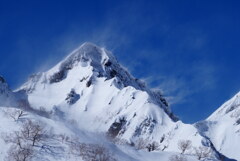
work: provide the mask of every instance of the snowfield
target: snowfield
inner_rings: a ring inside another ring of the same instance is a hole
[[[240,123],[239,94],[225,104],[205,121],[193,125],[182,123],[172,112],[167,102],[160,92],[151,90],[141,81],[132,76],[121,66],[110,52],[91,43],[85,43],[48,71],[32,75],[29,80],[15,91],[11,91],[4,78],[0,77],[0,119],[0,131],[1,135],[0,142],[0,156],[0,160],[54,160],[73,161],[77,160],[92,161],[111,161],[115,160],[122,161],[167,161],[224,160],[231,158],[240,160],[238,140],[240,142]]]
[[[107,148],[111,154],[118,160],[131,161],[150,161],[159,160],[168,161],[171,156],[175,155],[179,155],[179,153],[173,152],[162,152],[161,150],[157,150],[152,152],[148,152],[147,149],[136,150],[136,148],[127,144],[119,142],[115,142],[109,141],[104,133],[95,132],[95,133],[83,131],[77,128],[70,122],[64,122],[63,120],[54,118],[47,118],[34,113],[24,112],[24,115],[17,120],[14,119],[11,114],[15,111],[19,110],[15,108],[5,107],[1,107],[0,110],[1,123],[0,124],[0,131],[1,135],[0,144],[1,147],[6,147],[0,149],[0,160],[11,160],[8,155],[10,147],[15,143],[6,143],[5,138],[9,136],[13,136],[15,132],[20,130],[24,123],[29,119],[35,122],[40,123],[49,134],[50,135],[48,139],[37,143],[36,149],[37,153],[31,160],[60,160],[64,161],[68,160],[70,161],[81,160],[81,157],[71,154],[71,148],[69,145],[73,140],[74,142],[77,140],[82,143],[93,144],[98,144]],[[189,152],[185,156],[186,159],[195,161],[197,157]],[[48,145],[52,147],[51,152],[45,149],[38,148],[44,145]]]
[[[240,147],[239,143],[240,139],[240,93],[239,93],[235,95],[235,96],[225,103],[217,110],[210,116],[209,116],[203,124],[207,127],[208,131],[203,131],[204,135],[208,136],[211,140],[217,150],[225,155],[235,159],[240,160],[240,150],[239,152]]]

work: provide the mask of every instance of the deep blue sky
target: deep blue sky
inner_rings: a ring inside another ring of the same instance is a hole
[[[221,105],[225,101],[240,90],[240,1],[232,0],[189,0],[133,1],[91,1],[69,0],[63,1],[59,0],[23,1],[0,0],[0,74],[6,78],[12,88],[16,88],[25,81],[30,74],[47,69],[62,59],[68,53],[85,41],[90,41],[111,50],[116,56],[120,63],[127,67],[135,77],[145,79],[152,88],[161,88],[172,104],[173,111],[185,122],[191,123],[205,118]]]

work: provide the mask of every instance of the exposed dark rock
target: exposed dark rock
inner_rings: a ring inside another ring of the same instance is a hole
[[[121,118],[117,121],[114,122],[110,127],[107,133],[109,137],[110,136],[112,138],[114,138],[121,133],[124,133],[124,125],[125,125],[127,121],[126,120],[124,116],[123,118]]]
[[[59,82],[65,78],[66,78],[67,71],[63,70],[60,70],[60,71],[54,74],[50,77],[50,83],[55,83]]]
[[[160,99],[162,103],[166,106],[169,106],[165,98],[161,97]]]
[[[92,83],[92,81],[93,80],[89,79],[86,84],[87,87],[90,87]]]
[[[236,106],[232,106],[226,110],[226,114],[232,111],[236,108]]]
[[[147,133],[151,134],[152,133],[156,123],[157,123],[157,121],[151,118],[147,118],[136,128],[134,136],[139,136],[143,134]]]
[[[237,126],[238,125],[240,124],[240,117],[236,122]]]
[[[105,62],[105,66],[108,67],[112,65],[112,64],[109,60],[106,64]]]
[[[5,83],[6,81],[5,80],[1,75],[0,77],[0,83]]]
[[[72,89],[69,94],[68,94],[66,99],[64,99],[68,102],[67,103],[71,105],[75,103],[80,99],[80,95],[76,93],[74,89]]]
[[[111,70],[110,75],[111,78],[115,77],[117,74],[118,73],[114,70]]]
[[[84,77],[79,81],[81,82],[85,81],[85,79],[86,81],[89,76],[86,77]]]
[[[160,140],[160,144],[161,143],[165,140],[165,135],[163,135]]]

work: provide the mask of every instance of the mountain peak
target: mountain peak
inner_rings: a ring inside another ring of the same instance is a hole
[[[115,86],[119,91],[126,87],[132,88],[132,86],[135,90],[139,90],[148,94],[148,100],[153,103],[161,107],[172,119],[176,121],[178,120],[172,113],[167,103],[167,102],[159,91],[153,91],[149,88],[147,88],[144,82],[140,80],[133,77],[125,68],[121,66],[111,52],[92,43],[86,42],[79,47],[68,55],[65,59],[49,70],[45,72],[37,74],[31,77],[29,81],[24,84],[20,89],[23,89],[30,93],[34,92],[35,89],[40,87],[46,89],[47,85],[51,85],[55,86],[60,83],[65,84],[65,82],[70,82],[74,85],[75,83],[78,87],[78,82],[85,82],[87,87],[92,84],[96,83],[100,80],[104,80],[104,82],[110,80],[111,86]],[[73,86],[69,88],[74,88]]]
[[[110,59],[112,59],[110,60],[115,62],[113,63],[117,63],[117,62],[113,55],[108,51],[103,48],[100,47],[94,44],[89,42],[85,42],[78,48],[71,53],[66,57],[68,58],[64,59],[62,63],[66,63],[71,62],[73,63],[77,61],[80,61],[84,62],[89,61],[94,65],[99,65],[102,63],[106,63],[104,62]]]
[[[214,112],[208,119],[209,120],[217,118],[227,117],[228,116],[233,117],[233,116],[237,117],[236,116],[240,117],[240,92],[237,93],[237,94],[233,96],[230,100],[227,101]]]
[[[219,152],[227,156],[229,156],[238,160],[240,160],[240,158],[239,153],[236,153],[236,149],[239,149],[239,143],[235,141],[240,139],[240,92],[235,95],[229,100],[227,101],[222,105],[204,121],[200,122],[199,126],[204,135],[208,137]]]
[[[93,76],[100,77],[105,77],[108,79],[110,79],[116,76],[121,77],[121,79],[129,79],[129,78],[133,79],[119,64],[113,55],[108,51],[103,48],[101,48],[94,44],[88,42],[83,44],[78,48],[71,53],[62,61],[60,63],[50,70],[51,72],[49,73],[53,73],[50,79],[50,83],[55,83],[60,81],[66,78],[68,72],[77,66],[86,67],[90,67],[92,68]]]

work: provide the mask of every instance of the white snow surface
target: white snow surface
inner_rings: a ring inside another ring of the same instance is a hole
[[[110,52],[91,43],[85,43],[74,51],[62,61],[48,71],[32,75],[29,80],[14,92],[10,90],[5,82],[0,83],[0,91],[5,91],[0,94],[0,121],[0,133],[8,133],[16,131],[22,123],[22,121],[15,121],[10,117],[6,115],[6,110],[18,108],[23,108],[27,114],[23,119],[31,119],[40,122],[55,134],[64,134],[70,137],[74,136],[80,138],[82,142],[100,144],[111,150],[119,161],[168,161],[170,156],[181,153],[178,147],[178,142],[182,140],[190,140],[192,143],[192,149],[185,154],[186,159],[193,161],[197,160],[193,153],[193,148],[201,146],[207,146],[207,140],[199,134],[203,132],[198,130],[195,126],[181,122],[172,112],[166,101],[159,91],[154,91],[145,86],[143,82],[133,77],[121,66]],[[213,143],[219,151],[233,158],[238,158],[237,154],[227,150],[229,145],[234,144],[237,149],[237,144],[234,139],[239,139],[239,134],[229,142],[219,143],[219,140],[226,136],[228,133],[232,134],[234,130],[228,127],[229,124],[236,122],[237,114],[233,116],[231,110],[229,114],[230,120],[224,117],[219,118],[212,115],[206,122],[214,122],[214,126],[209,127],[210,131],[205,131],[204,135],[208,135]],[[152,152],[148,152],[145,150],[137,150],[129,145],[131,143],[135,143],[141,138],[151,142],[155,141],[159,143],[159,150]],[[60,146],[64,147],[64,154],[59,159],[52,156],[45,156],[50,160],[78,160],[67,154],[67,146],[58,142]],[[105,135],[114,134],[114,137],[128,143],[128,144],[114,144],[108,140]],[[2,159],[7,155],[7,148],[1,148],[0,151]],[[3,101],[11,94],[13,104],[8,104]],[[224,127],[228,132],[222,132],[219,128],[223,121],[227,121]],[[51,114],[47,117],[39,114],[39,111],[44,111]],[[0,138],[0,146],[10,147]],[[207,160],[215,160],[214,154]],[[238,106],[238,101],[233,104]],[[27,108],[22,106],[24,102]],[[239,128],[239,124],[234,127]],[[238,114],[240,113],[238,108]]]
[[[49,118],[43,117],[35,113],[24,111],[24,117],[16,121],[8,115],[10,111],[18,110],[16,108],[6,107],[0,107],[0,116],[1,120],[0,125],[0,135],[1,133],[0,142],[0,147],[5,147],[0,149],[0,160],[5,160],[7,156],[11,144],[4,141],[4,136],[10,135],[19,130],[24,122],[28,119],[41,123],[44,127],[44,130],[50,131],[53,135],[64,135],[72,139],[76,137],[79,138],[82,143],[92,143],[102,145],[108,149],[118,161],[169,161],[169,158],[174,155],[178,155],[181,154],[177,152],[156,150],[158,151],[149,152],[146,150],[137,150],[133,147],[123,144],[115,144],[111,142],[106,138],[104,133],[94,132],[89,132],[80,128],[76,127],[74,123],[70,121],[65,121],[60,118]],[[74,156],[68,154],[70,150],[68,146],[67,141],[62,141],[62,138],[54,138],[53,142],[48,143],[57,147],[61,147],[62,149],[60,154],[41,153],[41,155],[36,158],[31,159],[34,161],[77,161],[75,160],[81,161],[81,158]],[[192,150],[183,155],[187,160],[193,161],[197,161],[197,156],[193,155]],[[214,158],[208,160],[216,161]]]
[[[172,151],[179,152],[177,144],[180,139],[190,139],[196,147],[200,145],[203,138],[199,135],[196,128],[191,125],[184,124],[180,121],[174,122],[166,112],[171,110],[162,102],[163,98],[144,86],[144,84],[133,77],[121,67],[111,53],[90,43],[84,43],[81,47],[74,51],[65,59],[59,63],[47,72],[41,73],[31,79],[20,88],[28,91],[28,99],[32,107],[38,109],[42,107],[49,111],[56,108],[62,111],[67,119],[76,121],[78,127],[86,131],[95,132],[107,132],[112,124],[124,118],[126,122],[124,126],[119,133],[118,137],[130,141],[134,141],[140,137],[152,140],[158,141],[163,137],[162,147],[167,146],[166,151]],[[61,81],[52,83],[49,81],[54,74],[62,70],[67,65],[69,69],[64,77]],[[76,93],[80,95],[80,99],[75,104],[69,105],[65,99],[72,88]],[[114,69],[117,73],[115,77],[109,77],[108,71]],[[110,67],[106,66],[106,62],[111,62]],[[91,80],[91,84],[88,88],[86,84]]]
[[[208,117],[204,123],[208,130],[204,132],[206,136],[208,136],[211,140],[217,150],[228,157],[240,160],[240,107],[240,92],[239,92],[215,111],[212,115]]]

